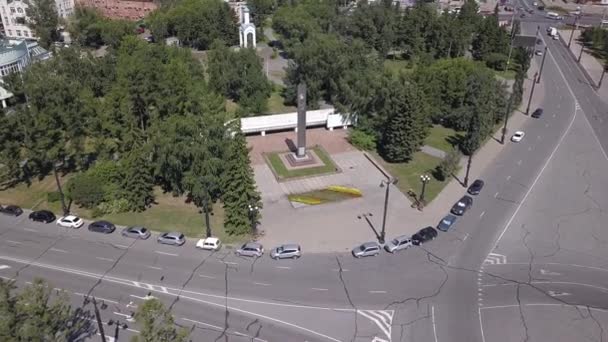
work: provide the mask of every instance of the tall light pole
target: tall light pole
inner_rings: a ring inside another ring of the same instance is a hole
[[[251,222],[251,232],[254,236],[257,230],[257,217],[259,209],[259,207],[255,205],[249,204],[248,207],[250,220]]]
[[[536,83],[540,83],[540,81],[544,65],[546,56],[547,54],[548,47],[545,45],[543,56],[539,72],[538,78],[536,82]]]
[[[581,44],[581,49],[578,57],[577,62],[580,63],[582,56],[582,55],[584,51],[584,44]]]
[[[508,57],[504,71],[507,71],[509,66],[513,48],[513,42],[515,34],[515,21],[512,21],[512,25],[510,39],[510,45]]]
[[[380,234],[379,241],[380,243],[384,243],[385,239],[385,231],[386,223],[387,211],[389,196],[390,185],[393,184],[397,184],[398,180],[393,178],[393,179],[390,178],[386,180],[382,180],[380,184],[380,187],[386,187],[385,197],[384,202],[383,217],[382,226],[382,230]]]
[[[575,19],[571,32],[567,46],[569,48],[570,48],[572,40],[573,40],[573,36],[574,34],[575,28],[577,28],[578,21],[580,16],[580,14],[577,14],[575,18]]]
[[[422,189],[420,198],[420,202],[422,202],[424,206],[424,200],[426,185],[431,179],[430,175],[424,174],[419,176],[422,183]]]
[[[530,94],[528,103],[526,111],[526,116],[529,112],[530,106],[531,106],[531,102],[533,95],[537,79],[538,75],[538,72],[536,72],[534,76],[534,79],[532,84],[532,88]]]
[[[95,314],[100,336],[102,340],[102,342],[107,342],[104,329],[103,330],[103,325],[100,314],[95,297],[92,297],[92,302],[94,306],[94,312]]]

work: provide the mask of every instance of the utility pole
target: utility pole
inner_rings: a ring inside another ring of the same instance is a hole
[[[541,64],[539,73],[538,78],[536,82],[536,83],[540,83],[540,81],[544,65],[546,56],[547,55],[548,47],[545,45],[543,56]]]
[[[382,180],[380,187],[386,187],[384,203],[383,216],[382,226],[382,230],[380,234],[379,241],[382,245],[385,241],[385,229],[386,223],[387,211],[389,196],[390,184],[395,184],[399,181],[396,179],[390,179],[390,178],[386,180]]]
[[[584,49],[584,45],[582,43],[581,45],[581,49],[578,57],[577,62],[580,63]]]
[[[532,84],[532,88],[530,94],[528,103],[526,111],[526,116],[529,112],[530,106],[531,106],[531,102],[533,95],[537,79],[538,75],[538,72],[536,72],[534,76],[534,79]]]
[[[510,59],[512,54],[513,44],[513,42],[515,34],[515,21],[512,21],[512,25],[510,39],[510,46],[509,50],[508,57],[504,71],[507,71],[510,63]]]
[[[573,39],[574,32],[577,27],[579,16],[578,14],[575,19],[574,24],[573,24],[571,32],[567,46],[569,49],[571,45],[571,43]]]
[[[94,306],[94,310],[98,327],[102,342],[107,342],[105,335],[104,329],[103,328],[103,324],[100,315],[99,309],[98,309],[95,297],[92,297],[92,302]]]

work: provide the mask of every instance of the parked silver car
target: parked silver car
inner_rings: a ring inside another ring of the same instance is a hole
[[[244,244],[234,252],[238,256],[260,257],[263,255],[264,251],[263,247],[261,244],[253,242],[249,242]]]
[[[275,248],[271,251],[270,256],[273,259],[282,259],[289,258],[296,259],[301,256],[301,247],[296,244],[285,244]]]
[[[400,250],[406,249],[412,246],[413,246],[410,236],[404,236],[406,235],[402,236],[399,236],[391,240],[385,244],[384,249],[388,252],[393,253]]]
[[[380,252],[380,246],[378,243],[374,242],[366,242],[359,246],[355,247],[352,251],[353,256],[357,258],[369,256],[377,256]]]
[[[168,232],[160,235],[157,240],[158,243],[165,244],[180,246],[184,244],[186,242],[185,237],[182,233],[176,232]]]
[[[145,240],[146,239],[148,239],[151,235],[151,233],[147,228],[139,226],[133,226],[123,229],[121,233],[123,237],[127,237]]]

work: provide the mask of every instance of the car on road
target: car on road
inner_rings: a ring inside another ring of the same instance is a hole
[[[377,256],[380,252],[380,246],[378,243],[374,242],[367,242],[355,247],[352,251],[352,253],[355,258],[358,258],[370,256]]]
[[[51,212],[47,210],[42,210],[38,211],[35,211],[31,213],[30,212],[29,219],[33,221],[38,222],[50,223],[56,220],[56,216]]]
[[[60,217],[57,221],[57,225],[67,228],[79,228],[83,226],[84,225],[84,221],[80,218],[78,216],[72,215],[66,215],[68,216]]]
[[[465,195],[455,204],[454,205],[451,210],[451,213],[455,215],[461,216],[471,207],[473,203],[473,199],[469,196]]]
[[[196,244],[196,248],[197,248],[205,250],[209,250],[218,251],[221,247],[221,242],[218,238],[212,237],[207,237],[209,238],[199,239],[199,240]]]
[[[301,246],[294,244],[285,244],[275,248],[271,250],[270,257],[275,260],[280,259],[284,259],[288,258],[297,259],[301,256]]]
[[[113,223],[103,220],[99,220],[101,221],[95,221],[89,224],[88,229],[89,231],[107,234],[113,233],[115,231],[116,227]]]
[[[149,238],[151,235],[151,233],[147,228],[139,226],[132,226],[126,228],[122,230],[121,235],[125,237],[127,237],[145,240]]]
[[[264,249],[262,245],[258,243],[254,242],[249,242],[244,244],[234,252],[238,256],[259,257],[260,257],[264,254]]]
[[[412,237],[403,235],[404,236],[399,236],[391,240],[385,244],[384,248],[387,252],[392,253],[409,248],[413,245],[411,239],[411,238]]]
[[[0,213],[6,215],[18,217],[19,216],[23,213],[23,211],[20,207],[13,205],[9,205],[2,207],[1,205],[0,208]]]
[[[539,118],[541,117],[543,113],[543,109],[541,108],[537,108],[531,115],[532,118]]]
[[[179,232],[165,232],[167,233],[163,233],[157,238],[157,242],[161,244],[165,244],[178,246],[182,246],[186,241],[184,234],[183,234]]]
[[[438,234],[437,230],[432,227],[429,226],[422,229],[418,232],[412,236],[411,240],[412,240],[413,245],[417,246],[424,243],[434,239],[436,238]]]
[[[442,219],[437,226],[437,229],[443,231],[443,232],[447,232],[455,222],[457,220],[457,216],[450,214],[449,214],[442,218]]]
[[[483,180],[477,179],[470,185],[467,191],[469,194],[474,195],[478,195],[484,186],[485,184]]]
[[[524,137],[525,136],[525,132],[521,131],[516,131],[512,137],[511,140],[513,142],[521,142],[521,141]]]

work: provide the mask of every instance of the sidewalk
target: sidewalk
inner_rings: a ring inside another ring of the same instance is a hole
[[[581,53],[581,49],[583,49],[582,53],[580,63],[584,72],[586,77],[603,101],[608,104],[608,75],[605,75],[600,89],[597,88],[602,72],[602,64],[600,60],[591,55],[588,49],[584,49],[582,44],[578,40],[581,34],[581,30],[574,30],[572,41],[570,48],[571,55],[576,61]],[[559,30],[559,34],[563,43],[565,43],[566,48],[572,32],[571,30]]]

